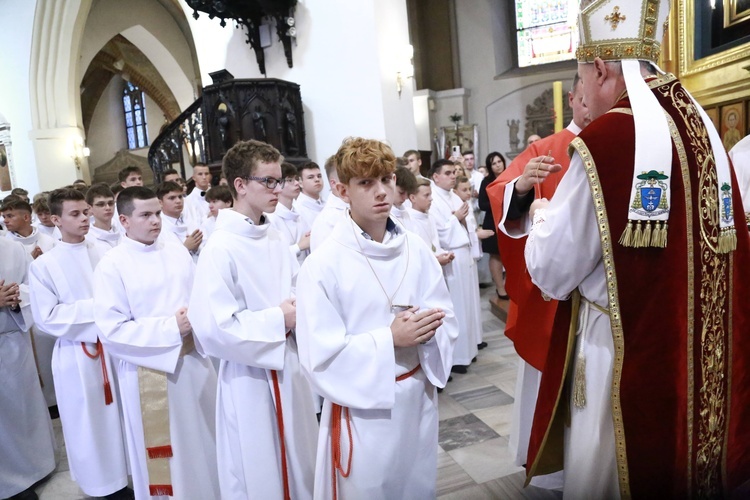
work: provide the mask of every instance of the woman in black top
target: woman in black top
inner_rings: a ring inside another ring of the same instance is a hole
[[[497,229],[494,225],[494,220],[490,202],[486,190],[488,185],[494,181],[505,169],[505,158],[498,152],[492,152],[487,157],[485,163],[488,171],[488,175],[484,179],[481,184],[478,196],[478,202],[479,208],[485,212],[484,218],[482,224],[482,228],[491,230],[496,234],[489,238],[482,240],[482,251],[490,255],[489,266],[491,275],[496,286],[498,297],[502,299],[508,299],[507,293],[505,287],[503,273],[503,267],[498,249],[497,236]]]

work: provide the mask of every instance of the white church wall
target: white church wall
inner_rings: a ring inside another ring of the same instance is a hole
[[[0,113],[10,125],[12,148],[9,154],[12,165],[12,179],[15,187],[23,187],[33,194],[39,190],[35,153],[28,134],[32,128],[31,107],[29,91],[31,39],[35,8],[35,2],[27,0],[3,0],[0,4],[0,19],[4,20],[2,29],[0,29],[0,65],[3,69],[3,76],[0,80]]]
[[[468,112],[463,122],[479,124],[480,138],[480,151],[476,152],[481,161],[491,151],[498,151],[504,154],[510,150],[508,120],[521,119],[519,137],[522,142],[525,123],[525,107],[545,90],[552,87],[552,81],[563,80],[564,90],[568,88],[577,69],[573,61],[570,69],[553,72],[543,70],[495,79],[497,66],[507,64],[512,58],[511,47],[506,47],[502,53],[496,54],[495,42],[498,38],[498,34],[514,28],[513,19],[504,15],[505,3],[494,0],[479,0],[457,3],[456,11],[460,60],[461,79],[463,86],[472,92],[468,104]]]
[[[294,68],[288,68],[282,45],[272,33],[273,44],[265,49],[267,76],[300,84],[305,113],[308,156],[321,164],[336,151],[345,137],[360,136],[388,140],[396,150],[412,147],[416,139],[413,122],[412,84],[409,79],[399,100],[395,85],[396,74],[388,61],[398,55],[389,52],[408,43],[405,0],[363,0],[356,2],[344,0],[305,0],[298,3],[295,15],[298,42],[293,50]],[[236,78],[261,78],[254,52],[246,45],[244,30],[236,30],[228,24],[226,28],[220,28],[218,20],[210,20],[202,13],[197,21],[192,18],[192,10],[183,5],[192,27],[204,85],[210,84],[208,73],[227,68]]]
[[[407,11],[405,0],[378,0],[375,4],[375,15],[378,46],[378,58],[380,69],[380,84],[382,99],[382,112],[385,123],[385,137],[398,156],[409,149],[413,149],[417,143],[417,136],[415,124],[415,113],[413,101],[414,82],[413,78],[403,78],[401,95],[397,94],[397,73],[406,70],[406,65],[411,66],[411,58],[406,49],[409,44]]]

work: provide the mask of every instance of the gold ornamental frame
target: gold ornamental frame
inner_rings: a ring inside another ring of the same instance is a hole
[[[724,0],[724,26],[725,28],[739,24],[746,21],[750,18],[750,9],[744,11],[739,13],[737,12],[738,0]]]
[[[741,45],[697,60],[695,58],[695,2],[700,0],[678,0],[677,26],[678,30],[679,71],[680,77],[693,75],[737,61],[748,58],[748,52],[750,48],[750,42]],[[735,0],[723,0],[726,5]]]

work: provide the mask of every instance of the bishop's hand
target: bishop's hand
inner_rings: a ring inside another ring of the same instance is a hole
[[[440,309],[430,309],[423,311],[418,311],[417,306],[410,309],[398,313],[391,324],[391,330],[395,347],[410,347],[419,345],[428,341],[435,335],[436,331],[442,324],[442,320],[446,314]]]
[[[543,183],[550,174],[561,171],[563,167],[554,161],[553,157],[547,155],[531,158],[524,168],[523,174],[515,181],[515,189],[517,194],[523,196],[533,189],[534,185]]]

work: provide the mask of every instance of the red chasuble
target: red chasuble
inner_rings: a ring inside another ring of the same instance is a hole
[[[557,302],[544,300],[538,288],[532,283],[526,268],[524,253],[526,237],[518,239],[511,238],[497,230],[499,251],[506,271],[506,289],[510,299],[505,335],[514,342],[514,347],[521,358],[538,370],[542,370],[547,353]],[[550,174],[544,183],[535,186],[535,196],[551,199],[569,164],[568,148],[571,141],[577,136],[565,128],[564,130],[533,143],[512,161],[500,177],[488,186],[487,193],[491,203],[495,226],[497,228],[503,215],[505,186],[511,181],[520,176],[529,160],[536,157],[546,155],[552,156],[556,162],[562,165],[562,171]],[[509,227],[514,223],[511,221],[505,225]]]
[[[750,479],[750,235],[742,217],[740,194],[733,172],[733,208],[736,219],[737,249],[729,253],[717,252],[719,225],[717,206],[719,198],[714,157],[703,121],[678,80],[669,75],[648,82],[668,116],[673,140],[672,191],[666,248],[631,248],[617,243],[628,221],[635,148],[634,125],[627,96],[583,131],[572,145],[584,161],[594,199],[602,243],[603,261],[608,277],[609,307],[615,351],[611,399],[620,488],[623,498],[727,498]],[[568,301],[560,306],[544,369],[529,448],[529,467],[536,475],[562,467],[563,426],[569,415],[565,376],[573,367],[572,350],[575,340],[576,306]]]

